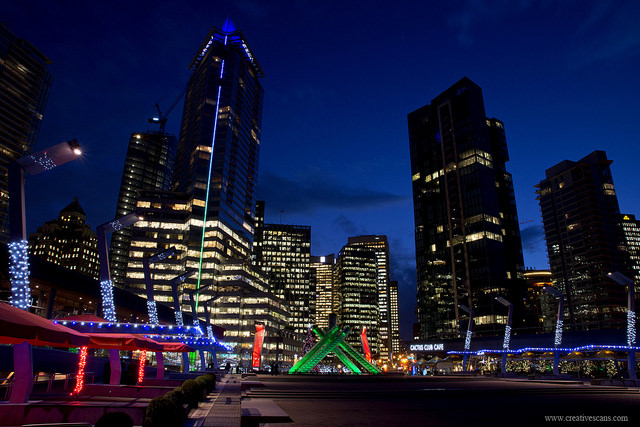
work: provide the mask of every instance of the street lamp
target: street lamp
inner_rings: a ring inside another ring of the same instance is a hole
[[[471,339],[473,322],[474,318],[474,311],[468,307],[458,303],[458,307],[469,314],[470,318],[468,324],[467,332],[466,333],[464,346],[463,365],[463,372],[467,372],[467,367],[468,351],[469,353]]]
[[[545,286],[543,289],[547,292],[553,296],[558,299],[558,310],[556,327],[554,343],[555,346],[553,372],[554,375],[559,375],[559,351],[558,349],[562,342],[563,322],[564,295],[558,290],[551,286]]]
[[[96,227],[96,231],[100,270],[100,280],[102,303],[103,315],[106,320],[110,322],[117,322],[115,311],[115,306],[113,298],[113,284],[111,280],[110,273],[108,250],[106,235],[107,232],[111,232],[118,231],[133,224],[138,221],[143,219],[137,212],[133,212],[126,215],[103,224]]]
[[[187,270],[186,272],[171,279],[170,284],[171,282],[172,295],[174,306],[174,312],[176,320],[176,324],[179,326],[183,326],[183,318],[179,300],[178,295],[177,287],[180,283],[184,282],[187,278],[197,273],[197,270]]]
[[[610,278],[620,285],[628,287],[628,299],[627,322],[627,344],[629,348],[628,351],[628,365],[629,379],[633,380],[637,379],[635,367],[635,349],[631,348],[635,346],[636,341],[635,310],[635,282],[619,272],[608,273]]]
[[[503,305],[508,307],[508,313],[507,324],[505,328],[505,332],[503,344],[503,351],[501,371],[504,375],[506,372],[506,364],[507,354],[509,347],[511,333],[511,329],[513,309],[513,304],[508,301],[502,297],[498,296],[499,297],[494,298]]]
[[[31,290],[29,286],[29,268],[28,245],[26,236],[25,203],[25,172],[31,175],[35,175],[54,168],[78,157],[81,153],[78,141],[74,139],[69,141],[60,143],[48,148],[12,161],[8,164],[9,200],[9,219],[10,223],[9,234],[9,245],[10,263],[9,270],[11,286],[11,305],[27,311],[31,304]]]

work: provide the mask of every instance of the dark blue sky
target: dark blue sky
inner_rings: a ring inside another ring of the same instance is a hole
[[[266,75],[258,198],[266,200],[267,221],[312,225],[312,254],[321,255],[339,251],[351,234],[387,234],[391,245],[392,278],[400,282],[402,336],[408,339],[415,316],[415,263],[410,173],[406,115],[429,101],[465,75],[483,88],[487,115],[504,120],[511,160],[507,166],[514,180],[527,267],[548,268],[534,185],[544,178],[545,169],[565,159],[577,160],[597,149],[607,151],[622,212],[640,214],[636,174],[640,151],[638,136],[640,85],[640,1],[534,0],[484,0],[379,2],[375,1],[324,2],[318,1],[100,1],[4,0],[0,17],[15,34],[28,40],[52,60],[53,84],[38,141],[37,149],[76,137],[84,147],[83,159],[27,180],[28,232],[55,216],[77,195],[93,227],[113,218],[129,134],[153,128],[145,120],[155,114],[154,102],[165,108],[180,94],[189,77],[187,66],[212,26],[220,26],[228,15],[243,32]],[[177,133],[181,116],[181,104],[170,115],[167,129]]]

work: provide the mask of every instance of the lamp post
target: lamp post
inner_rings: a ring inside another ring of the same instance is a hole
[[[11,286],[11,305],[27,311],[31,304],[31,290],[29,286],[29,269],[28,246],[26,235],[25,192],[25,172],[31,175],[35,175],[54,168],[78,157],[81,153],[78,141],[74,139],[70,141],[60,143],[48,148],[12,161],[8,164],[9,200],[9,247],[10,260],[9,270]]]
[[[115,311],[115,306],[113,298],[113,284],[110,277],[110,272],[108,250],[106,235],[107,232],[113,232],[129,226],[143,218],[137,212],[133,212],[126,215],[103,224],[96,227],[97,242],[100,268],[100,275],[99,273],[101,291],[103,315],[106,320],[110,322],[117,322]]]
[[[172,279],[171,280],[172,295],[173,299],[174,308],[174,312],[176,320],[176,324],[179,326],[184,326],[183,317],[177,290],[178,284],[181,283],[189,277],[197,273],[197,270],[187,270],[186,272]],[[183,365],[183,371],[189,373],[189,357],[188,353],[184,352],[182,353]]]
[[[157,253],[149,257],[143,259],[143,267],[147,299],[147,306],[150,325],[158,325],[159,323],[156,302],[155,302],[153,286],[151,278],[150,265],[154,263],[160,262],[175,254],[176,248],[171,246],[170,248]],[[164,376],[164,368],[163,355],[162,350],[156,353],[157,371],[157,378],[162,379]]]
[[[200,328],[200,322],[198,318],[197,313],[196,294],[199,298],[199,294],[207,288],[211,286],[213,283],[200,287],[198,290],[189,291],[189,296],[191,307],[193,319],[193,326]],[[205,361],[204,350],[200,349],[199,353],[201,361],[201,366],[203,372],[206,366]],[[207,307],[205,306],[203,308],[208,321],[208,314]],[[207,325],[209,323],[207,320]]]
[[[495,299],[503,305],[508,307],[508,311],[507,324],[505,328],[505,332],[503,344],[503,351],[501,369],[502,374],[506,374],[506,364],[507,354],[509,347],[511,333],[511,329],[513,309],[513,304],[508,301],[502,297],[496,297]]]
[[[171,283],[172,295],[174,307],[174,312],[176,320],[176,324],[179,326],[183,326],[183,318],[179,300],[178,295],[177,286],[189,277],[197,273],[197,270],[188,270],[182,274],[171,279]]]
[[[175,246],[142,259],[147,299],[147,305],[150,325],[151,324],[157,325],[159,323],[158,319],[157,308],[154,296],[154,292],[151,277],[150,265],[162,261],[176,253],[176,249]]]
[[[558,349],[562,342],[563,322],[564,294],[559,291],[555,288],[551,286],[545,286],[543,289],[547,292],[553,296],[558,299],[558,309],[554,343],[555,347],[554,357],[553,374],[555,375],[559,375],[559,351]]]
[[[25,193],[25,172],[31,175],[35,175],[54,168],[70,161],[82,154],[77,140],[73,139],[9,162],[8,167],[9,217],[9,271],[11,287],[10,304],[22,310],[28,310],[31,305],[31,290],[29,284],[29,264],[28,245],[26,232]],[[16,378],[10,397],[10,403],[22,403],[27,401],[33,386],[33,365],[31,344],[25,342],[13,345],[13,358],[17,361]]]
[[[467,372],[467,368],[468,352],[469,352],[471,339],[473,322],[474,318],[474,311],[468,307],[458,303],[458,307],[470,315],[468,326],[465,338],[464,348],[463,363],[463,372]]]
[[[635,367],[635,349],[630,348],[635,346],[636,341],[635,310],[635,282],[619,272],[615,272],[613,273],[609,273],[609,277],[617,283],[623,286],[628,286],[628,299],[627,322],[627,344],[629,348],[628,351],[628,369],[629,379],[633,380],[637,379]]]

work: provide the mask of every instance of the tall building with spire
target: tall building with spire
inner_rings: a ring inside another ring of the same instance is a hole
[[[509,159],[503,122],[486,116],[481,88],[465,77],[421,108],[408,115],[408,121],[414,208],[417,273],[417,312],[420,338],[457,338],[469,317],[458,306],[463,305],[475,311],[475,332],[492,335],[503,332],[507,313],[495,306],[494,297],[500,295],[517,302],[524,285],[521,278],[524,270],[520,233],[511,174],[505,168]]]
[[[201,302],[219,296],[208,305],[214,320],[234,304],[235,298],[226,286],[228,279],[221,268],[228,261],[246,263],[250,261],[254,231],[255,201],[262,122],[263,89],[260,83],[263,73],[243,34],[227,19],[221,29],[213,28],[200,46],[189,66],[192,74],[187,85],[175,166],[172,192],[148,191],[138,199],[137,206],[144,219],[134,224],[126,276],[127,287],[144,296],[144,278],[142,272],[142,259],[175,245],[179,252],[161,264],[151,266],[154,288],[170,289],[170,275],[179,270],[192,270],[196,273],[184,282],[184,295],[198,289],[196,308],[199,314],[204,311]],[[243,267],[233,279],[248,284],[256,283],[248,267]],[[235,355],[241,358],[247,355],[244,343],[236,342]],[[273,323],[272,318],[260,320],[260,313],[254,313],[253,321]],[[283,327],[286,320],[276,316],[274,328]],[[264,298],[276,298],[267,291]],[[189,310],[189,303],[182,308]]]
[[[45,106],[52,80],[52,76],[46,68],[51,63],[43,54],[27,41],[13,34],[4,24],[0,23],[0,148],[0,217],[0,241],[6,243],[8,238],[9,217],[8,167],[8,163],[32,152],[43,116]]]

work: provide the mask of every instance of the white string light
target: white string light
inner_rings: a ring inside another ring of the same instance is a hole
[[[181,327],[184,325],[183,320],[183,316],[182,311],[178,310],[176,311],[175,312],[176,324]]]
[[[508,349],[509,347],[511,332],[511,326],[509,326],[507,325],[505,329],[505,334],[504,338],[503,347],[504,349]]]
[[[117,320],[115,312],[115,306],[113,296],[113,285],[111,280],[107,279],[100,282],[103,308],[103,312],[104,318],[110,322],[116,322]]]
[[[563,324],[563,320],[558,318],[557,322],[556,327],[554,344],[557,346],[561,345],[562,340]]]
[[[471,338],[471,334],[472,334],[470,330],[467,330],[465,339],[465,343],[464,346],[465,350],[469,350],[470,346]]]
[[[627,313],[627,342],[629,346],[633,346],[636,342],[636,332],[635,319],[636,315],[634,311],[628,310]]]
[[[31,306],[31,290],[29,284],[29,269],[28,244],[26,240],[21,240],[9,243],[10,264],[9,269],[12,293],[11,296],[11,304],[16,307],[21,309],[26,310]]]
[[[155,300],[147,300],[147,306],[148,310],[149,320],[151,324],[155,325],[159,324],[156,302]]]

